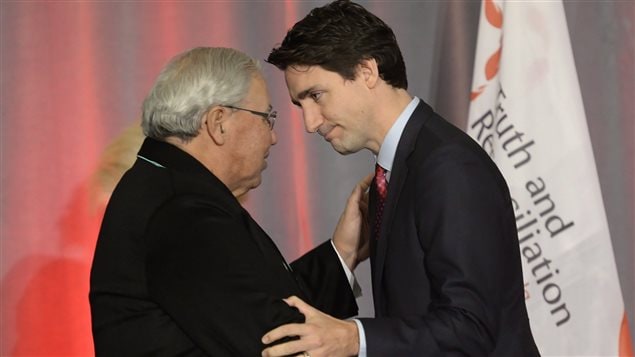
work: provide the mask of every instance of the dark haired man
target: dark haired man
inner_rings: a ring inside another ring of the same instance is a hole
[[[311,357],[345,355],[408,356],[535,356],[539,354],[532,336],[524,300],[523,281],[515,221],[510,195],[503,177],[485,152],[464,133],[444,120],[422,101],[408,93],[405,65],[393,32],[383,21],[353,2],[336,1],[312,11],[289,31],[281,45],[272,51],[267,61],[283,70],[292,102],[302,109],[307,132],[319,132],[339,153],[346,154],[368,149],[377,156],[376,176],[370,192],[369,215],[372,232],[369,238],[375,317],[356,320],[359,335],[352,343],[346,339],[355,328],[349,321],[337,320],[321,313],[295,298],[288,301],[307,316],[307,323],[284,325],[263,336],[265,342],[289,335],[301,336],[298,340],[264,350],[263,355],[272,356],[303,352]],[[358,242],[350,242],[349,250],[342,254],[357,262],[366,258]]]

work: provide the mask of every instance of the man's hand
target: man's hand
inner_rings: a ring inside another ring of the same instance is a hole
[[[359,338],[356,322],[336,319],[312,307],[297,297],[293,296],[283,300],[290,306],[295,307],[305,316],[305,324],[289,324],[280,326],[264,335],[262,339],[263,343],[268,344],[287,336],[299,336],[299,339],[273,346],[266,349],[261,353],[263,357],[295,355],[307,352],[312,357],[326,356],[330,357],[345,356],[356,356],[359,352]]]
[[[338,252],[352,272],[358,264],[369,257],[369,239],[370,231],[368,225],[367,215],[368,211],[368,189],[374,175],[370,174],[363,179],[357,184],[349,197],[344,211],[340,217],[333,236],[333,242]]]

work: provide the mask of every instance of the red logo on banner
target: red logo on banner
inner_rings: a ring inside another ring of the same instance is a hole
[[[487,60],[484,70],[487,83],[477,87],[477,89],[472,91],[470,97],[470,101],[474,101],[485,89],[489,83],[490,80],[498,74],[502,48],[502,43],[500,43],[498,48]],[[484,10],[488,24],[497,29],[502,29],[503,19],[502,10],[491,0],[484,0]]]

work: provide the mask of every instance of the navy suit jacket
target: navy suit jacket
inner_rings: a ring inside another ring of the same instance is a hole
[[[90,299],[95,350],[98,356],[259,356],[263,348],[260,339],[268,331],[287,322],[304,322],[304,316],[281,300],[295,294],[319,309],[343,319],[357,314],[357,306],[345,274],[331,243],[327,241],[289,266],[273,242],[243,208],[225,185],[192,156],[167,143],[146,139],[138,154],[147,160],[139,159],[118,184],[107,207],[99,236],[91,273]]]
[[[525,304],[521,264],[514,213],[507,185],[493,161],[469,136],[440,117],[426,104],[421,102],[413,113],[402,134],[392,168],[380,231],[377,241],[371,237],[371,262],[375,319],[360,319],[365,330],[368,356],[539,356],[531,333]],[[375,218],[376,191],[371,189],[369,220]]]

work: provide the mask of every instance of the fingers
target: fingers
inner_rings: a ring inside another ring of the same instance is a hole
[[[355,193],[360,196],[358,200],[361,204],[366,204],[368,200],[368,191],[373,178],[373,174],[369,174],[358,183],[356,187],[356,191]]]
[[[295,340],[288,342],[270,347],[262,351],[261,355],[264,357],[283,356],[296,355],[302,356],[303,354],[302,352],[307,350],[306,342],[299,340]]]
[[[368,196],[367,192],[373,179],[373,175],[369,174],[359,182],[354,188],[348,200],[348,205],[354,205],[365,204],[368,199]]]
[[[284,337],[291,336],[299,336],[306,333],[306,325],[304,324],[291,323],[280,326],[266,333],[262,338],[262,343],[267,344],[276,341]],[[288,306],[297,308],[307,319],[307,312],[311,313],[312,307],[296,296],[292,296],[283,300]]]
[[[294,295],[291,296],[285,299],[283,299],[289,306],[298,307],[303,304],[307,306],[309,306],[303,300],[298,297]]]
[[[286,299],[283,299],[289,306],[297,308],[303,315],[308,318],[312,313],[316,311],[314,308],[306,303],[301,299],[295,296],[292,296]]]
[[[374,176],[374,174],[370,173],[372,174],[369,174],[360,181],[358,185],[361,188],[362,192],[366,192],[369,188],[371,183]]]
[[[264,344],[268,344],[276,341],[282,338],[289,336],[298,336],[302,335],[306,333],[306,324],[297,324],[293,323],[280,326],[268,332],[263,336],[261,340]]]
[[[372,181],[374,175],[372,174],[368,174],[368,175],[358,182],[354,189],[354,194],[363,195],[369,188]]]
[[[290,341],[266,348],[262,353],[262,356],[287,356],[301,353],[316,347],[315,338],[311,338],[311,334],[315,334],[315,331],[311,332],[313,327],[307,324],[297,324],[293,323],[280,326],[270,331],[263,336],[261,340],[264,344],[269,344],[285,337],[298,336],[299,339]],[[298,308],[302,313],[302,310],[313,310],[317,311],[300,299],[294,296],[283,300],[290,306]]]

